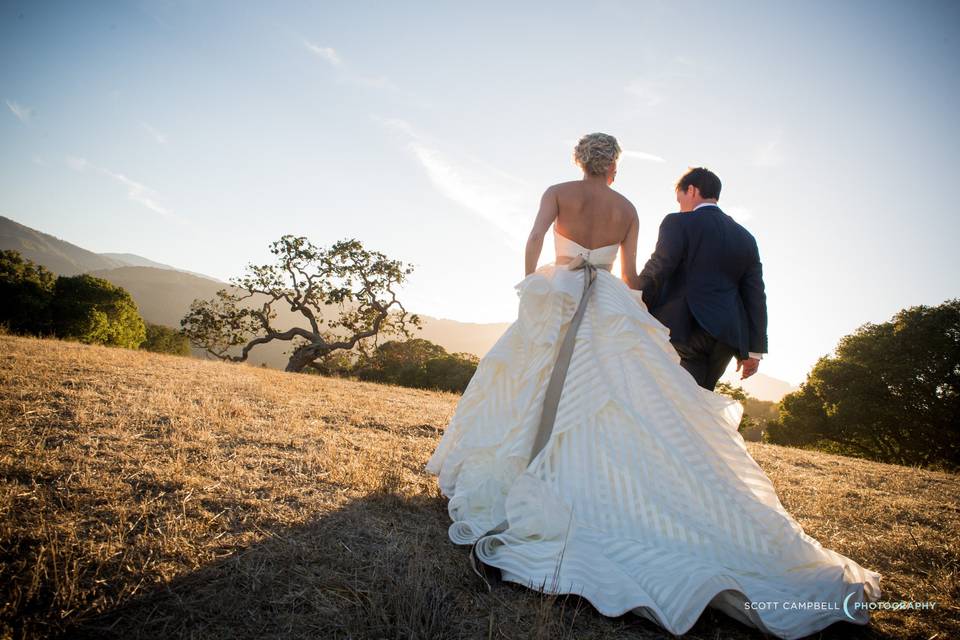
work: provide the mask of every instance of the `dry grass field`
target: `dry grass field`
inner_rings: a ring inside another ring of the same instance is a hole
[[[577,597],[548,597],[507,582],[489,594],[468,567],[466,548],[453,546],[447,538],[448,516],[434,479],[422,470],[459,398],[455,395],[56,341],[0,335],[0,637],[233,638],[661,638],[657,626],[633,614],[606,619]],[[821,635],[828,638],[959,638],[960,477],[762,444],[747,445],[774,483],[785,506],[814,538],[883,575],[884,600],[936,600],[934,611],[880,611],[868,629],[839,622]],[[687,638],[759,638],[759,634],[708,608]]]

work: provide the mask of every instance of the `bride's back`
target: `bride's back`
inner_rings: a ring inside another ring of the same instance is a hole
[[[578,180],[558,184],[554,187],[557,195],[558,211],[555,223],[556,230],[565,237],[589,249],[622,243],[631,224],[633,207],[628,200],[605,184],[599,184],[594,181]]]

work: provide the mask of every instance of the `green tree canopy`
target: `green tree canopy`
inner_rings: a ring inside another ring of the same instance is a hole
[[[190,355],[190,347],[188,338],[184,335],[182,331],[161,325],[150,323],[146,323],[146,340],[140,347],[141,349],[153,352],[174,354],[187,356]]]
[[[354,375],[362,379],[379,381],[411,387],[422,387],[429,386],[426,377],[426,365],[429,360],[447,355],[446,351],[441,346],[424,339],[417,338],[405,341],[391,340],[378,345],[370,356],[361,358],[354,370]]]
[[[839,342],[834,355],[821,357],[799,390],[782,398],[779,422],[770,425],[767,438],[774,443],[809,446],[900,464],[957,467],[960,462],[960,298],[935,306],[916,306],[900,311],[890,321],[879,324],[865,324]]]
[[[377,346],[373,352],[360,358],[352,370],[353,375],[364,380],[383,382],[405,386],[461,392],[465,389],[476,369],[479,359],[471,354],[460,353],[450,354],[441,346],[427,340],[418,338],[404,341],[389,341]]]
[[[425,367],[425,374],[431,388],[453,392],[463,393],[476,371],[480,359],[473,354],[458,352],[429,360]]]
[[[51,310],[54,330],[57,336],[91,344],[101,344],[137,349],[146,339],[145,326],[134,301],[127,291],[105,280],[85,274],[69,277],[61,276],[57,278]]]
[[[50,304],[53,299],[56,276],[44,267],[23,258],[19,252],[12,250],[2,250],[0,254],[0,300],[4,301],[0,307],[0,323],[4,323],[12,333],[22,333],[42,335],[50,332]]]

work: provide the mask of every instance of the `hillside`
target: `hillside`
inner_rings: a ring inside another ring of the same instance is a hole
[[[9,249],[18,251],[21,255],[37,264],[41,264],[56,274],[70,276],[93,271],[135,266],[143,266],[186,273],[206,279],[225,284],[213,278],[197,273],[183,270],[130,253],[96,253],[49,234],[42,232],[0,215],[0,249]]]
[[[28,259],[59,275],[73,275],[88,273],[122,287],[131,293],[144,319],[148,322],[178,328],[193,299],[212,299],[217,290],[231,285],[214,278],[161,263],[130,253],[95,253],[0,215],[0,249],[14,249]],[[422,328],[415,335],[441,345],[450,353],[465,352],[483,356],[506,329],[509,323],[471,323],[430,317],[421,314]],[[289,343],[271,343],[251,352],[250,363],[280,369],[287,366]],[[284,329],[302,322],[302,317],[277,304],[278,318],[275,325]],[[194,355],[203,356],[203,351],[194,349]],[[322,317],[334,317],[332,312]]]
[[[208,276],[184,270],[129,253],[95,253],[7,218],[0,216],[0,249],[14,249],[33,262],[43,265],[56,274],[71,275],[88,272],[130,291],[145,321],[177,328],[195,298],[211,299],[217,290],[231,285]],[[464,352],[483,357],[509,326],[509,322],[491,323],[472,323],[421,315],[422,328],[414,335],[440,345],[451,353]],[[745,381],[738,380],[732,369],[723,379],[744,389],[756,398],[775,402],[795,388],[784,381],[759,373]],[[248,361],[252,364],[283,370],[289,357],[289,343],[269,343],[252,351]],[[277,305],[278,318],[274,325],[283,329],[302,323],[302,318]],[[195,356],[204,357],[203,351],[192,349]],[[322,317],[332,317],[332,312]]]
[[[0,249],[17,251],[24,257],[45,267],[56,274],[71,276],[93,270],[109,269],[126,265],[123,261],[101,255],[24,225],[0,215]]]
[[[135,254],[127,253],[100,253],[101,256],[115,260],[120,262],[127,266],[142,267],[149,267],[186,273],[199,277],[215,281],[223,284],[227,284],[222,281],[207,275],[195,272],[179,269],[173,266],[157,262]]]
[[[446,502],[438,493],[435,479],[421,470],[458,402],[455,394],[293,374],[259,368],[49,340],[0,336],[0,630],[0,637],[187,637],[228,638],[293,637],[660,638],[657,627],[633,614],[606,620],[579,598],[548,598],[509,584],[488,594],[467,566],[466,550],[448,542]],[[935,600],[934,612],[880,611],[869,629],[839,623],[823,637],[957,637],[960,478],[956,476],[749,442],[748,448],[773,481],[783,502],[811,536],[883,574],[884,599]],[[688,637],[755,638],[759,635],[708,608]]]
[[[127,290],[134,299],[143,318],[149,322],[179,328],[181,318],[185,315],[194,299],[212,299],[219,289],[231,286],[221,282],[179,271],[142,266],[130,266],[90,272],[95,275]],[[506,330],[507,323],[475,324],[421,316],[422,330],[414,330],[414,337],[426,339],[441,345],[449,352],[465,352],[483,355]],[[289,358],[290,342],[275,342],[259,346],[250,353],[249,363],[257,365],[263,364],[274,369],[284,369]],[[303,317],[277,303],[275,326],[282,330],[303,322]],[[333,319],[338,311],[332,308],[320,317]],[[260,305],[265,298],[259,295],[252,298],[251,304]],[[203,355],[201,351],[195,350],[196,355]]]
[[[129,291],[136,302],[142,316],[150,322],[178,328],[192,301],[197,298],[208,299],[214,297],[216,291],[229,285],[219,281],[181,271],[143,266],[130,266],[92,272],[91,275],[105,279]],[[415,337],[426,339],[442,346],[450,353],[465,352],[483,356],[507,329],[509,323],[469,323],[421,315],[422,329],[415,332]],[[736,386],[741,386],[751,395],[762,400],[777,401],[795,388],[785,382],[760,373],[743,382],[731,364],[730,371],[723,379]],[[285,368],[288,359],[289,343],[272,343],[260,346],[251,352],[249,363],[279,369]],[[291,312],[280,305],[275,305],[278,315],[276,326],[283,329],[302,323],[302,316]],[[332,311],[322,316],[329,319],[334,316]],[[203,355],[199,350],[195,350],[195,355]]]
[[[225,283],[177,271],[141,266],[128,266],[100,271],[90,271],[90,275],[104,279],[127,290],[134,299],[142,316],[148,321],[166,326],[179,328],[180,319],[185,315],[191,302],[196,298],[212,298],[219,289],[230,286]]]
[[[736,362],[732,361],[728,371],[720,380],[735,386],[740,386],[755,399],[772,402],[779,402],[782,397],[796,390],[796,387],[782,380],[758,372],[746,380],[741,380],[739,372],[735,371]],[[764,364],[761,363],[761,370]]]

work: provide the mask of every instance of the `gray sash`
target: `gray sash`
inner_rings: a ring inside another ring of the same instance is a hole
[[[581,298],[564,337],[547,386],[541,417],[527,465],[533,461],[549,440],[552,433],[561,394],[572,355],[576,335],[580,324],[599,268],[610,271],[613,264],[595,264],[578,255],[568,262],[568,270],[585,269],[584,286]],[[492,591],[492,587],[488,577],[499,581],[499,571],[483,563],[476,555],[476,546],[482,538],[505,531],[509,523],[505,520],[476,539],[471,547],[469,558],[474,572],[482,578],[488,589]]]

